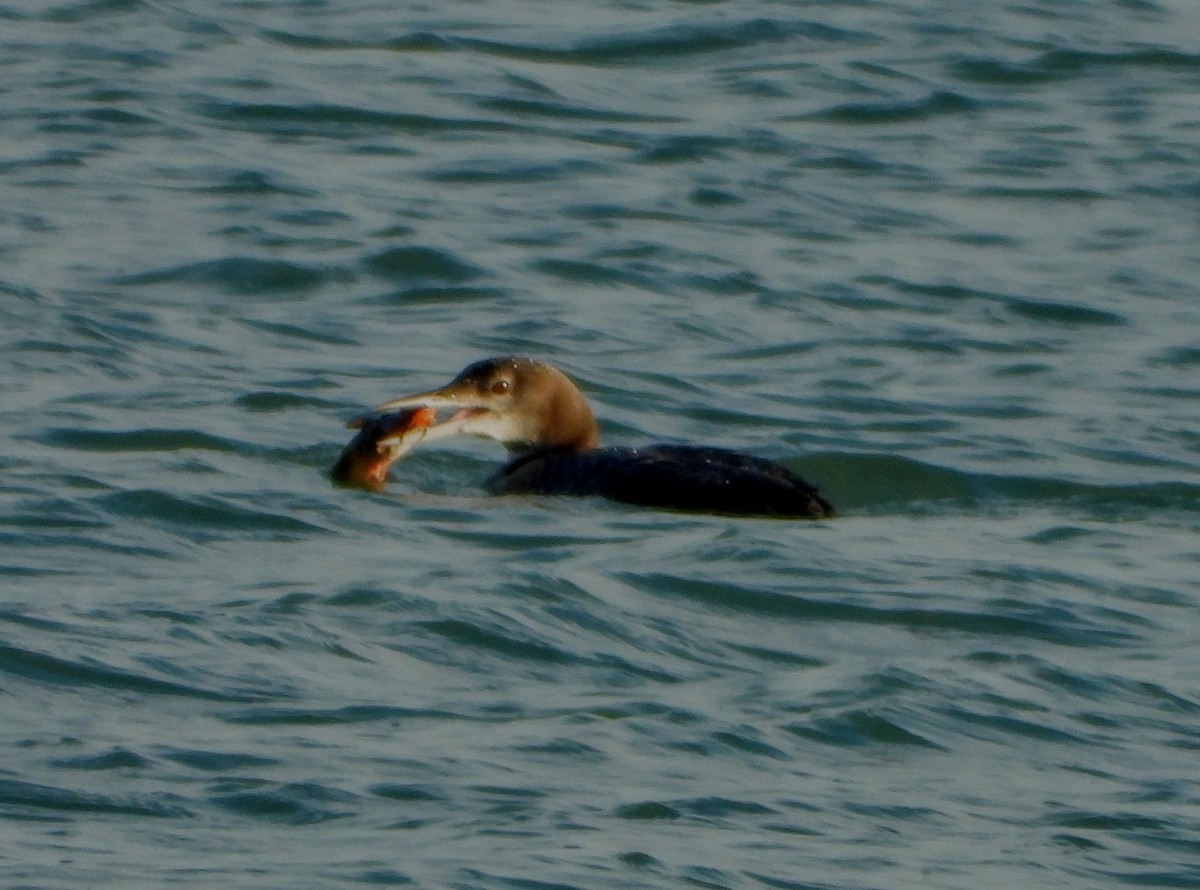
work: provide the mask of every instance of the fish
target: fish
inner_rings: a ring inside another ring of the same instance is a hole
[[[346,425],[358,432],[345,447],[330,472],[331,480],[339,486],[362,488],[379,492],[386,488],[389,467],[397,460],[409,451],[437,419],[437,410],[428,406],[418,406],[413,408],[356,417]]]

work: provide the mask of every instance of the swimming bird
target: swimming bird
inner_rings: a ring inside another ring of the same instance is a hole
[[[589,405],[576,385],[559,368],[531,358],[507,356],[484,359],[468,366],[442,388],[393,399],[373,409],[379,413],[424,406],[454,411],[448,419],[425,428],[402,431],[380,440],[380,447],[392,448],[398,455],[420,442],[428,442],[462,433],[496,440],[508,448],[512,458],[486,481],[486,489],[497,494],[597,495],[634,505],[710,513],[805,518],[832,517],[834,509],[814,487],[778,463],[723,448],[667,444],[642,447],[600,447],[598,426]]]

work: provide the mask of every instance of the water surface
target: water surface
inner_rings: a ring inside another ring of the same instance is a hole
[[[1195,660],[1200,477],[1197,223],[1200,197],[1200,14],[1190,2],[923,4],[900,2],[557,4],[142,3],[1,4],[0,163],[0,685],[5,887],[64,887],[880,888],[1192,886],[1200,869],[1195,766],[1200,689]],[[558,362],[582,384],[610,442],[691,441],[741,448],[783,461],[822,487],[842,516],[817,524],[690,516],[584,500],[486,497],[478,484],[503,456],[495,444],[462,440],[415,453],[382,495],[333,488],[325,475],[362,406],[443,382],[471,359],[510,351]]]

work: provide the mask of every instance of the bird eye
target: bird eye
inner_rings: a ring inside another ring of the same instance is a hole
[[[492,383],[491,388],[491,392],[496,395],[501,395],[507,393],[511,387],[510,381],[506,379],[501,379]]]

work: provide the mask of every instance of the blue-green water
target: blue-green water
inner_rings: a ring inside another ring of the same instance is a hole
[[[1075,3],[759,2],[532,3],[70,2],[0,4],[0,298],[0,886],[39,887],[783,888],[1191,887],[1200,883],[1198,588],[1200,573],[1200,6],[1188,0]],[[741,448],[784,461],[821,486],[843,515],[817,524],[678,515],[580,499],[488,499],[478,485],[503,456],[495,444],[463,440],[415,452],[383,495],[332,488],[325,475],[361,407],[444,381],[470,359],[516,351],[561,363],[588,392],[610,444],[688,440]]]

